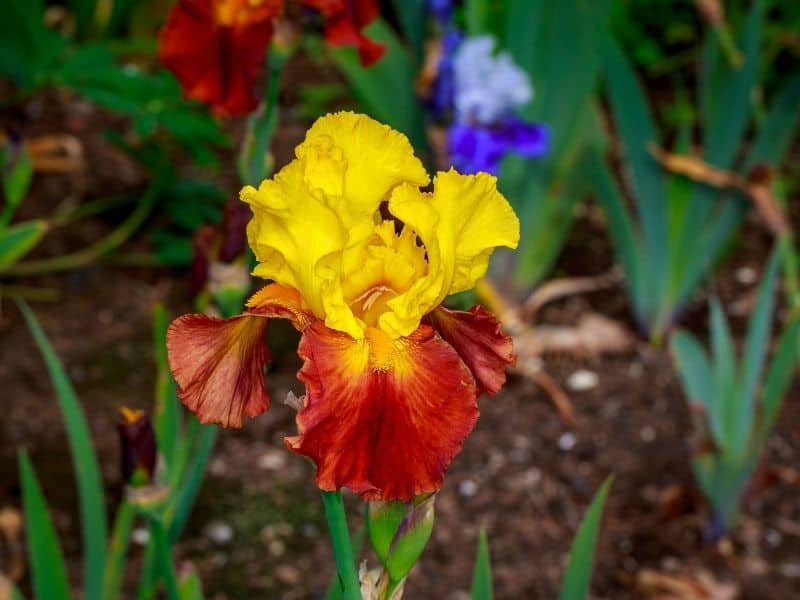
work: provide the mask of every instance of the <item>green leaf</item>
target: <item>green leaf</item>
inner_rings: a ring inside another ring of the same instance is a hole
[[[191,442],[195,443],[192,449],[192,461],[181,483],[178,487],[178,493],[171,511],[171,517],[169,525],[168,539],[171,544],[175,543],[180,536],[187,522],[205,476],[206,468],[211,455],[216,438],[218,428],[213,425],[201,425],[197,426],[198,433],[196,441],[188,438],[184,443]],[[195,416],[189,416],[191,420],[196,421]]]
[[[61,363],[34,314],[24,302],[19,301],[18,306],[42,354],[55,390],[67,433],[79,493],[84,563],[84,589],[87,598],[100,598],[102,594],[106,547],[107,521],[102,482],[90,432],[83,411]]]
[[[560,600],[585,600],[588,596],[593,568],[595,549],[604,506],[614,477],[610,475],[595,494],[590,506],[586,513],[571,547],[569,558],[562,585]]]
[[[70,598],[69,586],[63,553],[47,507],[47,503],[27,454],[23,450],[19,454],[19,468],[21,481],[28,551],[34,592],[36,598],[43,600],[65,600]]]
[[[29,153],[22,143],[17,150],[13,150],[9,142],[0,153],[0,165],[4,198],[4,206],[0,220],[0,226],[8,225],[13,216],[27,194],[33,177],[33,166]]]
[[[800,73],[797,73],[788,80],[775,99],[765,120],[761,125],[752,148],[747,157],[744,168],[745,172],[760,162],[775,165],[779,163],[795,137],[800,119],[800,104],[797,100],[800,96]]]
[[[772,320],[775,302],[775,286],[780,264],[780,254],[777,248],[773,252],[764,272],[758,292],[756,303],[749,321],[748,328],[742,364],[741,383],[740,388],[745,405],[740,408],[739,415],[738,445],[744,445],[751,433],[754,409],[755,395],[766,357],[770,336]]]
[[[16,263],[37,245],[49,228],[48,224],[42,220],[30,220],[5,228],[0,228],[0,270]]]
[[[153,334],[156,369],[155,403],[153,419],[158,448],[165,458],[169,469],[175,467],[177,445],[183,441],[179,425],[180,403],[177,394],[177,388],[169,368],[166,345],[166,337],[169,324],[169,316],[163,305],[157,304],[153,311]]]
[[[690,333],[679,330],[671,335],[671,348],[676,364],[678,373],[682,380],[688,400],[699,403],[712,415],[714,410],[714,386],[713,375],[707,354],[701,345]]]
[[[756,450],[760,449],[772,429],[785,397],[786,391],[794,371],[797,353],[800,342],[800,318],[795,317],[782,334],[766,375],[761,404],[761,409],[755,438]]]
[[[365,29],[364,34],[387,47],[383,58],[375,64],[365,68],[361,65],[356,51],[352,48],[331,49],[331,56],[350,83],[354,94],[371,116],[406,134],[417,152],[426,156],[428,147],[424,124],[424,113],[414,91],[414,83],[417,73],[415,62],[391,28],[380,18]]]
[[[202,584],[196,570],[192,569],[186,570],[180,575],[179,582],[179,594],[180,600],[203,600]]]
[[[736,450],[734,434],[736,426],[737,413],[740,409],[741,392],[737,384],[735,351],[729,326],[721,305],[717,298],[712,298],[710,305],[711,323],[711,338],[713,354],[713,369],[716,406],[715,411],[719,416],[721,424],[720,429],[721,438],[717,441],[724,450]]]
[[[92,27],[97,1],[98,0],[68,0],[67,5],[74,16],[79,36],[83,38],[87,37]],[[115,0],[103,0],[106,2],[112,2]]]
[[[424,57],[424,49],[426,38],[426,18],[428,13],[427,0],[392,0],[392,5],[397,15],[401,27],[412,49],[416,64],[421,64]]]
[[[758,81],[758,73],[762,18],[766,4],[765,0],[756,0],[753,4],[740,39],[740,44],[745,60],[744,65],[736,69],[727,64],[726,58],[716,53],[716,60],[725,62],[723,74],[718,84],[719,90],[715,104],[706,115],[704,143],[706,161],[721,168],[730,168],[738,151],[750,118],[751,95]]]
[[[471,600],[493,600],[493,589],[490,554],[487,535],[485,530],[481,529],[479,538],[471,589]]]
[[[606,54],[607,89],[616,126],[624,147],[624,157],[628,166],[633,193],[644,237],[644,259],[647,265],[647,286],[650,296],[659,300],[663,298],[668,266],[667,211],[667,201],[661,168],[648,152],[649,144],[659,144],[659,137],[643,90],[631,66],[620,49],[613,41],[608,41]]]
[[[648,307],[646,284],[641,246],[638,232],[626,208],[620,192],[614,179],[597,150],[592,149],[589,159],[588,173],[596,199],[604,210],[610,235],[618,258],[624,271],[635,314],[640,322],[646,321]]]

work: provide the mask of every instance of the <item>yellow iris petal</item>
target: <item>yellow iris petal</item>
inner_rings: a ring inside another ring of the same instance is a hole
[[[361,315],[355,316],[345,296],[344,274],[347,270],[347,257],[361,250],[369,253],[367,241],[375,235],[376,225],[380,223],[379,207],[399,184],[427,185],[429,178],[406,137],[366,116],[342,111],[318,119],[296,150],[296,158],[271,179],[263,181],[258,189],[248,186],[241,191],[241,199],[251,205],[255,216],[248,225],[248,240],[259,262],[253,274],[296,289],[316,316],[324,320],[328,327],[362,339],[366,327]],[[376,304],[373,312],[382,305]]]
[[[251,205],[254,215],[247,228],[248,240],[259,262],[253,274],[298,290],[313,313],[319,318],[336,321],[337,329],[359,337],[363,328],[359,326],[343,298],[339,276],[338,264],[342,250],[347,243],[348,235],[335,212],[309,190],[305,183],[304,166],[301,161],[295,160],[282,169],[272,180],[264,180],[257,190],[247,185],[240,193],[241,199]]]
[[[496,178],[488,174],[462,175],[452,170],[436,174],[433,194],[424,193],[409,185],[400,186],[394,192],[389,203],[389,211],[415,231],[425,245],[428,259],[428,274],[416,282],[410,288],[387,303],[389,311],[380,316],[380,328],[393,336],[407,336],[417,327],[422,317],[441,303],[449,294],[470,289],[487,270],[489,258],[495,247],[503,246],[515,249],[519,240],[519,221],[509,203],[496,189]]]
[[[377,209],[382,201],[387,200],[392,189],[402,183],[427,186],[429,178],[421,162],[414,154],[413,149],[406,136],[367,116],[350,112],[340,112],[320,117],[309,130],[304,141],[296,150],[296,155],[305,164],[305,177],[309,188],[322,191],[328,203],[348,229],[356,228],[361,233],[368,233],[362,229],[367,223],[371,231]]]

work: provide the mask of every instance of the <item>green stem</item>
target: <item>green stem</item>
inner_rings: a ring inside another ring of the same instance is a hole
[[[164,583],[167,600],[179,600],[179,588],[178,581],[171,555],[171,548],[164,525],[159,519],[152,519],[150,529],[154,544],[157,570]]]
[[[209,425],[200,425],[197,437],[197,446],[193,448],[194,458],[179,489],[177,497],[173,502],[167,515],[170,542],[175,543],[183,531],[190,514],[205,475],[207,465],[212,452],[218,430],[217,426]]]
[[[1,275],[29,275],[68,270],[87,265],[121,245],[142,225],[150,213],[160,192],[160,186],[152,184],[135,209],[120,226],[105,238],[75,253],[46,259],[18,263],[0,271]]]
[[[146,548],[143,564],[142,573],[140,577],[139,585],[136,596],[137,600],[150,600],[155,597],[157,581],[156,572],[156,567],[157,555],[152,538]]]
[[[108,549],[108,554],[104,576],[103,600],[116,600],[120,595],[128,545],[135,518],[135,511],[133,505],[124,497],[118,509]]]
[[[342,600],[361,600],[360,584],[355,564],[355,560],[348,528],[342,497],[339,491],[332,492],[322,491],[323,502],[338,573],[339,581],[342,591]]]

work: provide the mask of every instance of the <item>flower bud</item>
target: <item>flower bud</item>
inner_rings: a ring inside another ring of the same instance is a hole
[[[155,435],[150,420],[144,411],[132,409],[124,406],[120,410],[122,419],[117,426],[120,438],[121,454],[121,471],[124,481],[133,487],[141,487],[153,483],[157,457],[157,447]]]
[[[367,524],[370,540],[376,554],[384,566],[392,583],[397,585],[406,577],[422,553],[431,534],[434,522],[434,508],[435,494],[418,495],[409,505],[402,502],[372,502],[368,504]]]

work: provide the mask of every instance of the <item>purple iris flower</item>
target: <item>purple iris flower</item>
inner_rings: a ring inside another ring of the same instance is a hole
[[[428,9],[439,24],[444,26],[450,21],[453,7],[453,0],[428,0]]]
[[[475,173],[482,171],[497,175],[503,158],[507,153],[514,153],[529,158],[535,158],[545,154],[549,147],[549,131],[545,126],[537,124],[528,124],[513,116],[508,118],[490,127],[486,126],[457,123],[453,124],[448,133],[449,153],[453,164],[460,172]]]
[[[454,54],[464,37],[456,28],[449,28],[442,38],[442,51],[436,78],[433,84],[431,95],[428,103],[431,114],[436,119],[445,118],[453,109],[455,94],[455,77],[453,61]]]

